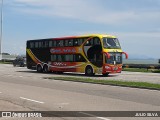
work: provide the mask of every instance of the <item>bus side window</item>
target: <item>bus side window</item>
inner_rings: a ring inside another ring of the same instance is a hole
[[[92,37],[91,40],[89,40],[91,46],[95,45],[94,44],[94,39]]]
[[[52,47],[53,45],[53,41],[49,41],[49,47]]]
[[[46,47],[45,46],[45,45],[44,41],[41,42],[42,48]]]
[[[60,47],[63,47],[64,45],[64,41],[62,40],[61,39],[59,45],[60,43]]]
[[[76,54],[75,56],[74,54],[74,61],[77,62],[85,62],[86,61],[84,57],[80,54]]]
[[[94,42],[94,45],[100,45],[100,41],[98,37],[94,37],[96,38],[93,38]]]
[[[42,42],[38,42],[39,46],[39,48],[42,48]]]
[[[53,47],[56,47],[56,40],[54,40],[53,43]]]
[[[35,48],[38,48],[39,47],[39,43],[37,42],[35,42]]]
[[[78,40],[78,44],[79,46],[83,44],[82,43],[86,40],[82,38],[79,38]]]
[[[63,41],[61,40],[57,40],[57,47],[62,47],[63,45]]]
[[[69,57],[69,62],[73,62],[74,61],[73,57],[73,53],[72,55],[68,55]]]
[[[52,62],[56,62],[57,60],[57,55],[51,55],[51,60]]]
[[[34,48],[34,42],[30,42],[30,48]]]
[[[89,40],[87,42],[86,40],[85,46],[91,46],[91,44]]]
[[[66,62],[73,62],[74,61],[73,57],[73,53],[72,55],[65,55],[64,60]]]
[[[65,40],[64,42],[64,46],[68,46],[68,40]]]
[[[78,46],[78,39],[74,39],[74,46]]]
[[[57,55],[57,62],[61,62],[62,60],[62,56],[61,55]]]
[[[45,41],[45,46],[46,48],[49,47],[49,42],[47,41]]]
[[[73,46],[73,39],[70,39],[68,43],[68,46]]]

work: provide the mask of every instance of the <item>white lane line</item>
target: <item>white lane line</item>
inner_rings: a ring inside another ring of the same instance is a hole
[[[90,114],[83,112],[79,112],[79,113],[87,115],[93,117],[95,117],[102,120],[112,120],[104,117],[100,117]]]
[[[102,117],[95,117],[102,120],[112,120],[107,118]]]
[[[0,94],[2,93],[1,91]]]
[[[21,97],[19,98],[22,99],[34,102],[44,104],[44,102],[39,101],[27,98]]]
[[[20,76],[18,77],[22,77],[24,76]]]

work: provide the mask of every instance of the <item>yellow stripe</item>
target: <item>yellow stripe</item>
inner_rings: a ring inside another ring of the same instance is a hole
[[[28,54],[34,62],[38,64],[39,62],[40,64],[40,62],[31,51],[30,49],[26,49],[26,50]]]

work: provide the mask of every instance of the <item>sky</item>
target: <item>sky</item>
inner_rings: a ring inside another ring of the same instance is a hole
[[[2,51],[6,53],[15,54],[25,54],[26,41],[28,40],[35,39],[50,38],[68,36],[89,34],[100,33],[105,34],[109,34],[117,36],[121,44],[123,50],[129,54],[129,58],[137,57],[142,58],[151,58],[160,59],[160,0],[4,0],[3,11],[3,32]]]

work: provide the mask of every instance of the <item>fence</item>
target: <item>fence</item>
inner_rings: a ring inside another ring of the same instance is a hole
[[[160,69],[160,65],[156,64],[123,64],[123,68],[140,68],[140,69],[144,68],[148,70],[149,69]]]

